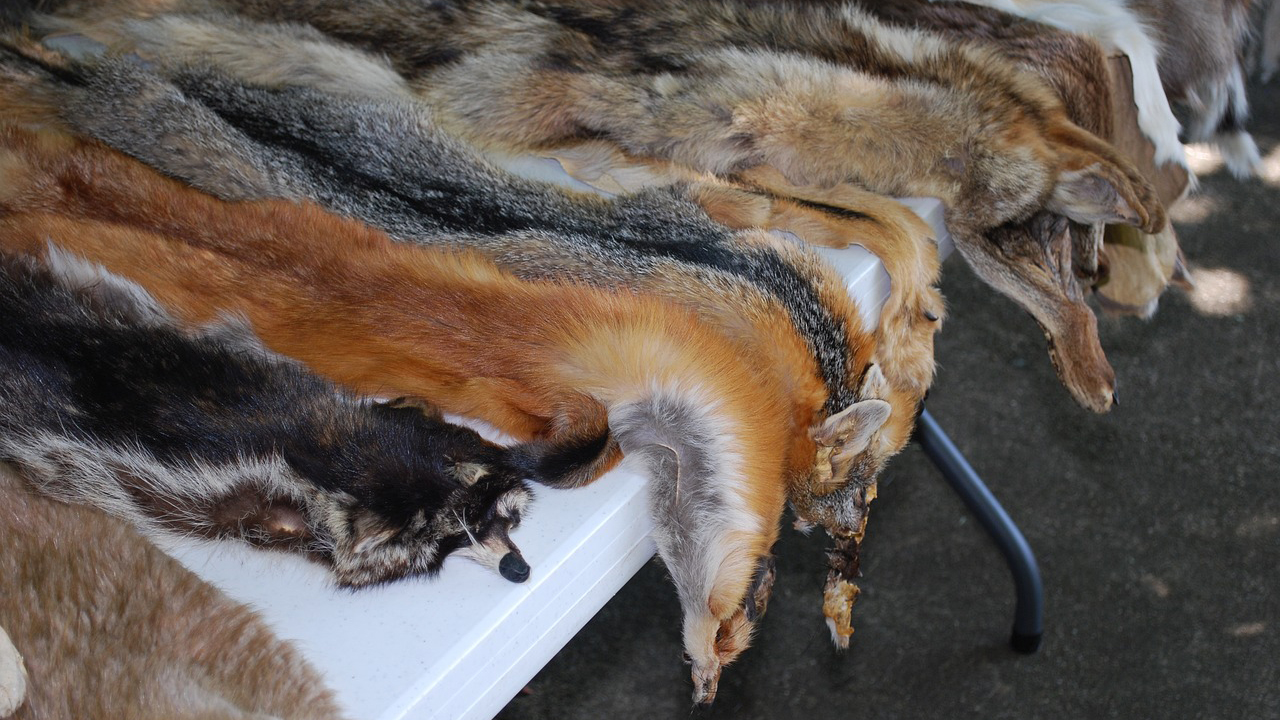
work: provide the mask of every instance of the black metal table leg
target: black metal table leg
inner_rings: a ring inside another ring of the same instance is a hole
[[[1027,541],[1000,504],[928,411],[924,410],[918,419],[915,438],[951,486],[981,523],[1006,559],[1014,579],[1016,591],[1016,608],[1011,643],[1014,650],[1023,653],[1033,653],[1040,647],[1043,630],[1043,587],[1038,566]]]

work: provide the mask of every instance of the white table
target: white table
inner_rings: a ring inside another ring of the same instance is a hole
[[[655,553],[644,493],[644,478],[624,464],[584,489],[568,490],[537,488],[535,502],[513,537],[533,569],[529,581],[517,586],[463,559],[449,558],[439,578],[409,580],[366,591],[335,590],[323,569],[301,559],[224,543],[183,541],[165,548],[180,562],[236,599],[258,610],[281,638],[292,640],[322,673],[349,715],[360,720],[488,719],[495,715]],[[849,288],[869,324],[875,323],[889,291],[889,279],[878,260],[861,247],[821,251],[847,279]],[[517,173],[589,190],[567,177],[553,160],[531,159],[504,163]],[[903,200],[935,228],[944,255],[950,251],[939,202],[931,199]]]

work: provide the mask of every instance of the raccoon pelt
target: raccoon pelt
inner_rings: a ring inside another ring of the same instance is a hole
[[[339,585],[362,586],[416,574],[434,574],[448,555],[457,552],[514,581],[524,581],[530,569],[508,536],[532,498],[524,480],[531,448],[504,449],[486,441],[470,429],[446,423],[434,409],[360,400],[264,349],[242,322],[221,322],[190,331],[179,326],[141,287],[67,254],[50,249],[47,268],[20,256],[0,256],[0,306],[6,319],[0,331],[0,457],[18,467],[39,491],[58,499],[97,506],[148,532],[234,539],[305,555],[329,565]]]
[[[0,706],[0,715],[19,720],[62,720],[68,718],[128,718],[132,720],[243,720],[274,717],[280,720],[338,720],[345,717],[319,674],[291,644],[279,640],[253,611],[234,602],[154,547],[130,526],[95,509],[65,504],[32,493],[12,470],[0,464],[0,577],[5,578],[0,604],[0,699],[9,688],[4,672],[3,634],[7,633],[26,671],[25,697],[11,717]]]

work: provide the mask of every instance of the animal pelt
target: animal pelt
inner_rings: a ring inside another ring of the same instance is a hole
[[[13,716],[17,720],[60,720],[68,718],[128,718],[132,720],[244,720],[261,718],[332,720],[344,717],[319,674],[292,645],[277,638],[254,612],[236,603],[155,548],[127,524],[91,508],[64,504],[30,492],[11,470],[0,465],[0,577],[4,577],[4,592],[0,592],[0,622],[27,666],[26,699]]]
[[[719,217],[735,216],[741,226],[785,218],[788,226],[810,237],[819,234],[883,251],[893,284],[877,330],[876,359],[893,383],[921,395],[933,377],[932,340],[944,310],[935,287],[939,267],[927,226],[902,206],[877,199],[884,212],[849,213],[816,203],[782,200],[699,179],[610,201],[588,194],[568,194],[549,185],[521,180],[490,166],[469,149],[438,130],[424,107],[410,99],[354,99],[301,87],[261,88],[208,69],[172,71],[174,85],[126,62],[80,69],[92,78],[83,89],[53,80],[42,85],[43,99],[73,126],[196,186],[227,199],[279,197],[308,198],[413,242],[466,244],[487,254],[505,268],[525,278],[568,278],[608,287],[628,287],[679,299],[711,321],[735,328],[749,304],[783,316],[769,322],[793,323],[810,344],[833,396],[832,412],[847,406],[850,383],[842,338],[856,318],[841,277],[809,250],[758,231],[734,233],[707,218],[692,199]],[[168,17],[115,29],[115,45],[125,33],[153,57],[169,39],[198,37],[217,49],[226,66],[239,67],[253,59],[275,67],[265,48],[237,64],[228,49],[257,37],[296,64],[305,52],[289,52],[288,33],[239,20]],[[330,56],[346,51],[354,68],[374,60],[331,42]],[[173,141],[157,147],[150,135],[158,129]],[[14,101],[11,108],[32,107],[32,101]]]
[[[529,569],[508,535],[530,501],[524,466],[551,466],[556,458],[540,446],[504,450],[466,428],[444,422],[434,409],[359,400],[266,350],[241,322],[223,322],[190,331],[177,325],[141,287],[73,257],[51,250],[48,268],[16,256],[0,256],[0,306],[6,319],[0,330],[0,457],[20,468],[36,489],[57,499],[97,506],[150,533],[228,538],[302,554],[330,566],[338,583],[356,587],[436,571],[454,551],[514,581],[524,581]]]
[[[609,201],[511,177],[438,129],[430,115],[385,60],[321,36],[312,29],[218,15],[182,15],[94,24],[44,18],[42,24],[107,42],[116,53],[139,53],[180,87],[184,112],[165,121],[168,133],[192,132],[182,124],[196,119],[190,102],[202,102],[229,124],[227,135],[201,141],[226,143],[235,138],[240,159],[233,169],[220,151],[202,155],[210,167],[194,169],[186,151],[180,159],[137,138],[156,122],[144,96],[135,107],[114,99],[106,115],[88,99],[64,102],[63,115],[80,129],[220,197],[249,197],[241,169],[270,163],[290,174],[291,188],[267,181],[252,189],[255,197],[304,196],[410,241],[441,230],[462,232],[503,266],[524,277],[570,277],[608,286],[623,284],[680,297],[699,287],[690,305],[712,311],[708,288],[732,287],[777,299],[805,332],[822,334],[815,316],[833,313],[840,324],[845,283],[812,255],[757,231],[733,233],[701,214],[734,228],[780,229],[826,246],[862,245],[881,258],[893,283],[877,327],[877,359],[892,381],[923,393],[933,375],[932,340],[944,311],[936,289],[938,266],[931,230],[906,207],[868,192],[845,191],[834,201],[813,187],[782,198],[742,180],[732,184],[667,163],[644,174],[670,187]],[[575,154],[614,156],[602,143],[582,143]],[[824,308],[802,282],[832,296]],[[741,311],[736,298],[721,309],[730,321]],[[70,37],[60,34],[46,41],[68,50]],[[553,233],[512,241],[511,232]],[[119,132],[123,118],[144,120]],[[191,60],[217,68],[183,69]],[[100,82],[93,95],[113,98]],[[814,351],[831,353],[816,335]],[[827,367],[828,378],[840,378],[840,369]],[[357,87],[349,78],[353,72],[364,78]],[[241,132],[254,142],[243,146]]]
[[[733,335],[751,339],[759,352],[770,352],[776,332],[792,332],[808,347],[814,364],[794,372],[817,376],[827,386],[824,413],[839,413],[855,403],[868,359],[859,316],[839,276],[810,252],[760,233],[727,235],[671,190],[654,190],[608,203],[592,197],[571,201],[545,188],[497,176],[441,135],[438,139],[420,108],[383,103],[355,102],[296,88],[271,92],[234,83],[220,75],[194,71],[179,78],[190,93],[204,97],[217,114],[132,64],[107,63],[94,71],[84,93],[58,92],[44,101],[87,130],[196,185],[230,195],[236,192],[312,197],[425,246],[475,248],[524,278],[558,278],[655,293],[679,302]],[[790,489],[789,498],[798,515],[823,525],[833,536],[846,538],[866,525],[867,496],[883,463],[907,441],[916,406],[932,373],[931,330],[920,325],[941,319],[940,301],[931,287],[923,296],[926,305],[905,318],[888,303],[881,338],[903,329],[894,354],[875,343],[869,359],[887,370],[887,390],[876,394],[894,407],[884,432],[855,463],[830,465],[828,447],[816,473]],[[937,274],[932,248],[917,255],[924,278]],[[455,216],[454,204],[495,219],[495,223]],[[151,124],[163,117],[165,143],[153,143]],[[893,280],[908,298],[924,285]],[[840,189],[813,190],[818,201],[841,193]],[[928,351],[905,352],[917,342]],[[29,99],[9,105],[29,109]],[[541,215],[547,210],[561,210],[551,219]],[[245,131],[225,123],[235,119]]]
[[[688,6],[654,3],[440,3],[415,7],[413,13],[365,5],[355,14],[328,3],[259,4],[246,0],[221,3],[260,18],[303,21],[333,35],[387,54],[415,91],[432,104],[448,127],[480,143],[524,150],[549,148],[591,138],[611,141],[632,155],[667,158],[702,170],[752,179],[771,192],[793,196],[797,187],[855,182],[881,193],[940,196],[948,205],[947,222],[959,248],[984,278],[1006,293],[1020,289],[1004,275],[1020,273],[982,233],[1045,208],[1085,221],[1116,220],[1156,229],[1164,224],[1163,210],[1145,180],[1107,144],[1071,123],[1048,88],[982,47],[886,26],[851,8],[746,7],[729,3],[702,3]],[[1110,390],[1091,388],[1085,404],[1101,411],[1110,407]],[[164,8],[206,6],[210,3],[160,3]]]
[[[1130,58],[1140,122],[1160,151],[1159,157],[1175,160],[1170,151],[1179,126],[1168,107],[1170,99],[1188,106],[1191,122],[1186,134],[1190,141],[1214,141],[1222,150],[1229,169],[1239,178],[1254,174],[1261,161],[1257,146],[1245,127],[1248,110],[1243,63],[1244,47],[1249,35],[1249,10],[1253,0],[968,0],[1075,32],[1091,35]]]
[[[882,19],[983,42],[1024,69],[1041,76],[1062,99],[1072,121],[1112,143],[1155,182],[1162,201],[1172,203],[1183,195],[1192,176],[1175,168],[1157,169],[1160,153],[1141,137],[1129,112],[1121,112],[1135,102],[1132,84],[1127,78],[1129,65],[1126,58],[1109,58],[1096,40],[984,7],[958,2],[935,3],[928,0],[858,0],[859,4]],[[1105,237],[1125,240],[1096,247],[1097,231],[1072,233],[1075,239],[1085,238],[1090,245],[1073,248],[1079,261],[1075,270],[1081,281],[1092,284],[1104,308],[1148,317],[1154,312],[1161,292],[1177,276],[1179,251],[1171,225],[1154,236],[1114,225]],[[1151,263],[1147,252],[1130,252],[1135,248],[1145,248],[1169,262]]]
[[[203,322],[228,311],[244,315],[269,348],[301,359],[320,372],[355,389],[430,397],[446,410],[480,418],[518,437],[593,437],[603,413],[616,446],[648,463],[658,548],[677,586],[685,616],[685,646],[692,659],[697,700],[713,697],[719,669],[745,649],[752,624],[746,617],[753,579],[770,552],[786,497],[825,479],[854,477],[856,490],[885,445],[906,442],[889,422],[893,390],[867,358],[873,343],[865,332],[852,338],[864,363],[856,402],[832,416],[823,410],[828,396],[802,339],[783,327],[770,338],[724,335],[678,304],[643,294],[606,292],[583,285],[520,281],[470,250],[449,251],[393,242],[386,235],[301,202],[220,202],[96,144],[14,130],[4,134],[0,244],[26,251],[50,243],[93,260],[141,284],[187,322]],[[617,453],[604,446],[600,464],[615,461]]]

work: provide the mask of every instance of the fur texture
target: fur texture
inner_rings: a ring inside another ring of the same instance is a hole
[[[276,202],[224,203],[155,174],[137,163],[93,144],[11,130],[6,135],[0,241],[13,249],[31,249],[49,241],[137,281],[189,322],[205,321],[227,311],[243,314],[267,344],[354,388],[429,397],[447,410],[481,418],[518,437],[559,437],[597,427],[602,411],[619,446],[641,451],[655,438],[691,463],[649,463],[655,478],[652,506],[660,527],[670,527],[678,543],[660,539],[659,547],[677,582],[700,700],[711,695],[719,668],[744,650],[747,634],[736,630],[757,568],[774,542],[784,502],[823,475],[862,488],[864,475],[846,481],[890,445],[906,442],[889,420],[889,402],[864,395],[837,415],[827,416],[825,386],[807,367],[813,361],[802,339],[780,327],[772,338],[724,336],[676,304],[641,295],[607,293],[585,286],[519,281],[470,251],[449,252],[396,243],[378,232],[303,204]],[[692,509],[671,506],[667,488],[696,499]],[[716,642],[724,627],[735,628],[732,642]],[[871,341],[864,333],[858,340],[869,356]],[[859,376],[881,377],[865,366]]]
[[[1163,210],[1146,181],[1108,145],[1069,122],[1051,91],[983,48],[879,23],[854,8],[747,7],[727,2],[679,6],[639,1],[606,3],[482,1],[415,6],[412,14],[400,6],[364,5],[357,14],[331,2],[258,3],[253,1],[129,3],[122,0],[91,16],[227,6],[261,19],[304,21],[336,37],[386,53],[416,92],[435,106],[447,128],[490,146],[541,151],[592,138],[606,139],[632,155],[670,159],[700,170],[739,176],[766,170],[763,187],[782,196],[796,195],[797,188],[854,182],[881,193],[938,196],[948,203],[948,225],[962,253],[989,283],[1008,293],[1024,286],[1004,276],[1024,274],[982,233],[1046,208],[1079,220],[1130,222],[1154,231],[1164,225]],[[1080,400],[1093,409],[1109,409],[1111,393],[1103,384]],[[1070,346],[1072,338],[1057,337],[1055,346]],[[1043,319],[1047,309],[1027,307]],[[1013,296],[1025,305],[1037,297]]]
[[[522,480],[523,448],[513,458],[469,429],[445,423],[434,410],[358,401],[262,348],[240,323],[223,323],[192,332],[181,330],[142,288],[73,257],[51,250],[48,270],[17,257],[0,257],[0,304],[7,319],[0,331],[0,458],[19,467],[38,490],[58,499],[98,506],[148,532],[231,538],[305,554],[330,565],[339,584],[357,586],[437,571],[446,557],[454,551],[519,582],[529,571],[508,535],[531,498]]]
[[[932,337],[944,312],[934,284],[939,268],[927,227],[906,209],[880,199],[856,215],[819,202],[779,199],[699,179],[610,201],[591,195],[573,195],[501,172],[437,129],[430,115],[412,101],[354,99],[300,87],[262,88],[207,70],[173,70],[175,86],[129,63],[108,63],[87,71],[91,78],[83,89],[45,82],[45,105],[58,105],[63,118],[74,126],[200,188],[228,199],[276,197],[309,198],[412,242],[465,244],[489,255],[503,267],[525,278],[569,278],[607,287],[624,286],[674,297],[720,325],[738,326],[743,314],[794,324],[809,342],[832,398],[832,412],[847,406],[854,378],[849,376],[845,336],[858,320],[841,278],[813,253],[758,231],[733,233],[706,218],[696,203],[741,226],[770,223],[836,244],[857,241],[882,253],[894,284],[878,330],[877,359],[895,383],[922,395],[933,375]],[[218,57],[228,55],[232,36],[254,38],[252,26],[240,21],[225,27],[201,19],[168,17],[152,22],[131,22],[109,34],[117,46],[126,29],[146,53],[155,53],[170,36],[228,39]],[[280,45],[285,33],[262,30],[281,56],[298,56]],[[157,129],[171,141],[159,147],[150,140]],[[274,67],[265,51],[256,59]],[[37,104],[15,101],[15,109]]]
[[[1244,127],[1248,114],[1243,55],[1249,33],[1248,19],[1250,0],[970,0],[977,3],[1066,29],[1096,37],[1109,47],[1126,54],[1131,62],[1140,122],[1164,158],[1175,159],[1166,149],[1171,148],[1170,132],[1177,133],[1178,125],[1168,108],[1168,99],[1184,102],[1191,110],[1191,123],[1186,134],[1191,141],[1214,141],[1222,150],[1230,170],[1239,178],[1254,174],[1261,161],[1256,144]],[[1185,154],[1179,161],[1185,166]]]
[[[0,572],[6,592],[0,593],[0,621],[25,659],[29,677],[26,700],[13,717],[17,720],[60,720],[66,718],[129,718],[133,720],[336,720],[343,716],[319,675],[291,645],[277,639],[253,611],[235,603],[152,546],[127,525],[90,508],[66,505],[28,492],[14,472],[0,466]]]
[[[84,93],[60,93],[58,106],[79,125],[197,185],[229,196],[257,184],[262,195],[310,196],[426,246],[475,248],[525,278],[571,278],[602,286],[643,290],[676,300],[734,336],[749,338],[760,353],[794,346],[795,336],[778,346],[773,333],[794,333],[813,355],[813,369],[795,369],[796,376],[817,374],[828,389],[823,412],[843,411],[861,397],[857,390],[870,357],[892,380],[873,396],[886,398],[894,409],[883,434],[855,459],[829,443],[809,479],[790,485],[789,498],[798,514],[823,523],[834,536],[847,536],[850,528],[828,523],[865,520],[867,494],[885,460],[905,444],[931,368],[931,332],[943,311],[932,287],[919,298],[926,309],[896,312],[892,299],[885,309],[880,338],[895,337],[896,353],[870,343],[853,330],[861,325],[841,279],[810,252],[759,233],[729,236],[672,189],[654,190],[608,203],[593,197],[572,200],[529,183],[500,184],[504,180],[435,131],[419,109],[385,103],[354,102],[297,88],[272,91],[245,86],[208,71],[192,72],[179,78],[191,92],[205,98],[218,115],[131,64],[107,64],[94,73]],[[936,256],[921,243],[916,254],[898,252],[921,280],[936,275]],[[840,201],[850,190],[810,188],[815,202]],[[696,190],[706,207],[724,197],[723,188],[703,185]],[[166,119],[165,143],[155,144],[148,129],[156,117]],[[894,282],[897,297],[911,297],[917,285],[899,274]],[[492,217],[492,224],[457,216],[454,205]],[[795,358],[780,357],[777,362],[790,366]],[[225,124],[236,120],[245,132]],[[563,211],[548,219],[546,209]]]

